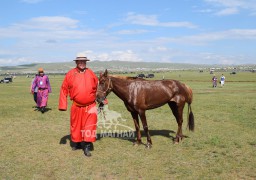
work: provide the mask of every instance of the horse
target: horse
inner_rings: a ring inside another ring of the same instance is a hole
[[[136,131],[137,138],[133,145],[138,145],[142,144],[141,137],[139,121],[139,117],[140,117],[143,127],[145,133],[147,137],[147,142],[146,147],[151,149],[152,145],[152,141],[149,132],[145,111],[156,108],[168,104],[172,112],[176,119],[178,125],[178,129],[176,133],[176,137],[172,140],[177,144],[183,139],[182,129],[183,117],[183,110],[187,102],[188,106],[188,127],[190,131],[194,131],[194,117],[191,106],[192,101],[193,97],[192,89],[188,86],[176,80],[145,80],[126,78],[121,78],[117,76],[113,76],[109,75],[107,69],[106,69],[104,73],[100,74],[98,88],[97,86],[96,96],[97,102],[100,103],[105,99],[110,92],[112,92],[121,99],[129,112],[130,112],[133,119]]]

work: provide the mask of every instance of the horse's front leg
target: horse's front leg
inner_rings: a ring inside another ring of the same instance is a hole
[[[147,137],[147,141],[146,148],[151,148],[152,147],[152,143],[148,128],[147,122],[146,118],[145,111],[141,111],[139,114],[142,122],[144,131]]]
[[[140,145],[142,143],[141,140],[140,125],[139,124],[138,113],[136,112],[131,112],[131,116],[132,115],[135,127],[137,136],[137,139],[134,143],[134,145]]]

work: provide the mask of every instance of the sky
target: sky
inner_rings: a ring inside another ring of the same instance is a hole
[[[246,64],[255,64],[256,60],[256,0],[0,0],[0,66],[10,66],[34,63],[65,62],[70,62],[75,59],[78,53],[83,53],[92,61],[98,60],[103,61],[119,60],[124,61],[164,62],[177,63],[208,64],[229,64],[233,65]]]

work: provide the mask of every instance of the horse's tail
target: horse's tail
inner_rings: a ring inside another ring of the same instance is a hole
[[[191,106],[193,98],[193,94],[192,90],[189,86],[185,85],[187,89],[187,96],[186,101],[188,104],[188,126],[190,131],[194,131],[195,126],[194,121],[194,116],[192,111],[192,107]]]
[[[192,111],[191,104],[188,103],[188,126],[190,131],[194,131],[195,126],[194,121],[194,116]]]

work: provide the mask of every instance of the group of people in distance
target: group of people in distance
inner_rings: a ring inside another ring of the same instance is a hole
[[[212,78],[212,87],[215,88],[217,87],[218,78],[214,75]],[[222,73],[222,77],[221,75],[220,80],[221,87],[223,87],[225,83],[225,77]]]

